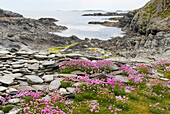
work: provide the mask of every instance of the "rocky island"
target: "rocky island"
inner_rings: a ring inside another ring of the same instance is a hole
[[[169,93],[170,87],[170,26],[170,5],[169,0],[151,0],[142,8],[129,12],[119,19],[116,25],[126,31],[126,35],[123,37],[116,37],[106,41],[95,39],[90,39],[80,40],[77,36],[64,37],[53,34],[50,32],[59,32],[68,28],[64,26],[60,26],[55,24],[57,20],[52,18],[42,18],[38,20],[24,17],[20,14],[0,9],[0,94],[0,114],[27,114],[40,114],[91,113],[128,113],[137,114],[142,113],[151,114],[169,114],[170,102]]]

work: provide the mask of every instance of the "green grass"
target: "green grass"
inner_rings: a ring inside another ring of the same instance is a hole
[[[62,88],[71,87],[72,85],[72,81],[63,81],[62,80],[61,85]]]
[[[7,113],[15,107],[13,106],[6,106],[1,110],[5,113]]]

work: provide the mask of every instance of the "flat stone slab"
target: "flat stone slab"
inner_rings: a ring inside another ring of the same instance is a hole
[[[129,82],[128,77],[120,76],[122,75],[119,75],[115,76],[115,78],[120,80],[121,81],[126,83]]]
[[[107,76],[104,74],[100,73],[96,73],[91,75],[90,74],[89,78],[105,78]]]
[[[8,88],[1,86],[0,87],[0,92],[2,92],[8,89]]]
[[[19,68],[23,68],[25,66],[21,64],[15,64],[11,66],[15,69]]]
[[[78,70],[76,71],[71,72],[71,74],[80,75],[81,76],[85,76],[85,73],[81,71]]]
[[[4,84],[10,85],[15,81],[13,79],[15,78],[8,76],[3,76],[0,78],[0,82]]]
[[[18,86],[17,89],[21,91],[24,90],[25,91],[26,90],[30,90],[35,91],[35,89],[29,86]]]
[[[39,64],[36,63],[27,67],[29,68],[27,69],[32,70],[38,70],[39,68]]]
[[[49,82],[53,81],[54,77],[53,75],[45,75],[41,78],[44,79],[45,82]]]
[[[19,93],[18,92],[18,90],[14,88],[10,88],[7,90],[7,94],[8,93],[12,95]]]
[[[43,80],[38,76],[30,75],[26,75],[25,78],[27,78],[28,83],[33,84],[39,84],[43,83]]]
[[[41,65],[46,66],[50,66],[55,64],[55,61],[45,61],[41,63],[43,64]]]
[[[75,74],[58,74],[59,77],[67,77],[72,78],[76,78],[78,76]]]
[[[7,101],[11,104],[16,104],[20,102],[20,99],[18,98],[13,98],[15,99],[10,99]]]
[[[36,90],[42,90],[49,87],[49,85],[32,85],[32,89],[33,88]]]
[[[49,86],[49,90],[58,90],[61,84],[60,81],[56,80],[55,80],[51,82]]]
[[[49,57],[45,55],[35,55],[33,56],[39,59],[47,59]]]

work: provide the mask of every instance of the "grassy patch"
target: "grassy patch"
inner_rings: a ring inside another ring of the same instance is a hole
[[[62,80],[61,85],[62,88],[71,87],[72,85],[72,81],[63,81]]]
[[[1,110],[5,113],[7,113],[15,107],[13,106],[6,106]]]

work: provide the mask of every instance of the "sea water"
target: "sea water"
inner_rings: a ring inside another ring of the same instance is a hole
[[[109,21],[108,18],[113,17],[117,17],[115,16],[82,16],[83,14],[96,13],[105,13],[108,11],[81,11],[77,10],[73,11],[61,11],[57,10],[59,11],[22,11],[18,12],[20,13],[25,16],[23,17],[38,19],[43,17],[54,18],[60,21],[56,22],[57,25],[62,25],[67,27],[68,29],[61,32],[53,33],[55,34],[63,36],[68,36],[75,35],[81,39],[89,38],[90,39],[95,38],[103,40],[107,40],[113,37],[115,37],[120,36],[120,37],[124,36],[124,34],[125,32],[120,29],[122,28],[114,27],[108,27],[100,25],[88,24],[88,22],[93,21],[98,21],[102,22],[105,21]]]

